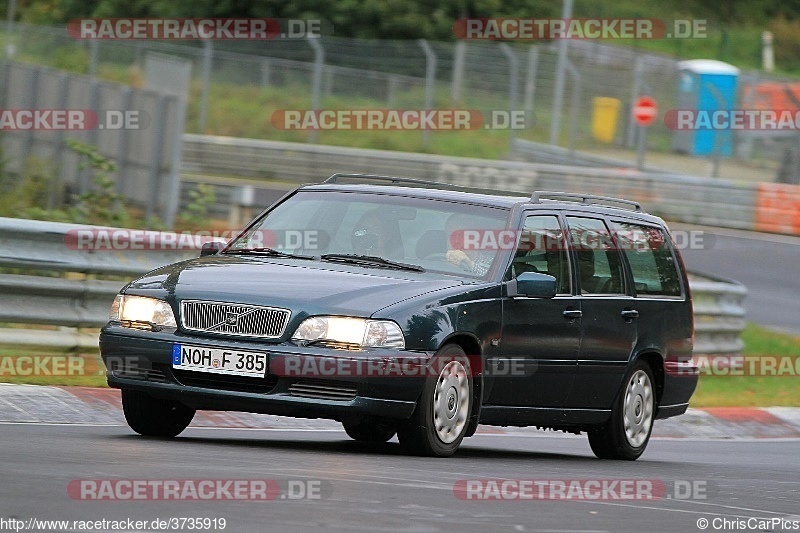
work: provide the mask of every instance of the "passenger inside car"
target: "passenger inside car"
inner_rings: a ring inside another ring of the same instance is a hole
[[[476,249],[465,246],[458,248],[454,247],[454,241],[458,241],[458,233],[467,230],[481,230],[480,226],[468,215],[458,213],[449,217],[445,224],[445,231],[447,238],[448,249],[446,253],[447,262],[460,266],[464,270],[482,276],[488,272],[498,250]],[[461,241],[465,240],[462,233]]]

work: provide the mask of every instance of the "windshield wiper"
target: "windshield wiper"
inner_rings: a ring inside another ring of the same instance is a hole
[[[241,255],[251,254],[264,255],[272,257],[276,257],[311,260],[316,260],[317,258],[313,256],[302,255],[298,254],[293,254],[267,247],[259,247],[255,248],[230,249],[223,252],[225,254],[243,254]]]
[[[373,266],[386,268],[390,268],[420,272],[425,272],[424,268],[417,265],[397,262],[375,256],[360,255],[354,254],[323,254],[320,258],[323,260]]]

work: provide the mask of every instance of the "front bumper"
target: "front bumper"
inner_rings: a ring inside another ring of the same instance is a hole
[[[145,392],[155,397],[178,401],[194,409],[238,411],[306,418],[325,418],[346,421],[368,416],[401,419],[409,418],[414,410],[425,380],[425,372],[422,368],[401,375],[395,372],[375,373],[380,368],[399,368],[398,361],[404,361],[408,370],[408,361],[419,362],[423,367],[431,359],[433,353],[390,350],[371,350],[355,351],[318,347],[303,347],[287,343],[273,344],[191,335],[180,332],[153,332],[108,325],[100,333],[100,351],[106,367],[108,386]],[[172,351],[175,344],[268,353],[270,362],[265,378],[242,377],[172,369]],[[274,373],[275,362],[287,357],[312,362],[311,368],[327,371],[313,375]],[[365,368],[372,370],[366,375],[352,370]]]

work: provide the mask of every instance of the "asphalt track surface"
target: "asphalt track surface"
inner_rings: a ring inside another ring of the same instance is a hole
[[[773,531],[790,530],[800,508],[800,465],[797,440],[725,440],[655,439],[637,462],[595,460],[583,436],[479,435],[466,440],[455,456],[443,460],[402,455],[395,440],[379,445],[356,444],[340,430],[256,430],[191,428],[175,440],[139,437],[124,426],[2,424],[2,483],[0,494],[1,518],[77,520],[151,520],[187,517],[225,518],[230,532],[331,530],[336,531],[530,531],[543,532],[700,531],[697,521],[709,520],[708,531],[716,531],[713,521],[788,520],[787,528],[773,527]],[[277,482],[278,491],[270,501],[86,501],[67,492],[70,481],[87,479],[188,480],[260,479]],[[458,481],[478,479],[571,481],[576,480],[644,480],[664,489],[653,491],[654,499],[612,500],[462,500],[453,491]],[[289,482],[315,488],[315,498],[292,499],[300,490],[289,491]],[[675,486],[697,488],[676,492]]]
[[[706,231],[711,237],[709,248],[682,249],[682,255],[689,270],[737,280],[747,286],[748,294],[745,300],[746,318],[759,324],[794,334],[800,335],[800,238],[788,236],[714,228],[704,228],[671,223],[671,229]]]

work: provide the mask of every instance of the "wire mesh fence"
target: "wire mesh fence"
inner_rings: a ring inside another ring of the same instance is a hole
[[[569,41],[562,99],[555,98],[559,70],[557,49],[559,41],[530,44],[468,41],[427,43],[432,53],[426,57],[425,44],[414,40],[360,40],[326,36],[315,39],[256,41],[77,41],[67,35],[63,28],[16,25],[16,60],[38,63],[134,85],[143,84],[141,66],[147,51],[169,54],[192,62],[192,83],[188,97],[187,132],[281,140],[341,143],[363,146],[353,135],[327,136],[305,131],[279,131],[270,122],[271,114],[280,109],[425,109],[427,95],[432,95],[432,107],[489,110],[525,109],[533,112],[537,120],[518,132],[480,131],[462,139],[462,155],[505,155],[511,136],[573,148],[635,147],[637,132],[630,112],[633,101],[642,93],[654,97],[662,111],[676,107],[679,77],[675,58],[593,40]],[[440,132],[431,140],[419,132],[394,132],[396,138],[384,140],[387,148],[433,151],[437,146],[457,143]],[[616,116],[602,119],[614,118],[617,126],[601,140],[593,130],[598,97],[618,99]],[[670,151],[673,133],[663,121],[657,121],[648,129],[647,140],[650,150]],[[745,155],[749,157],[769,152],[770,142],[745,138]],[[764,78],[748,72],[741,76],[740,85],[762,82]]]

